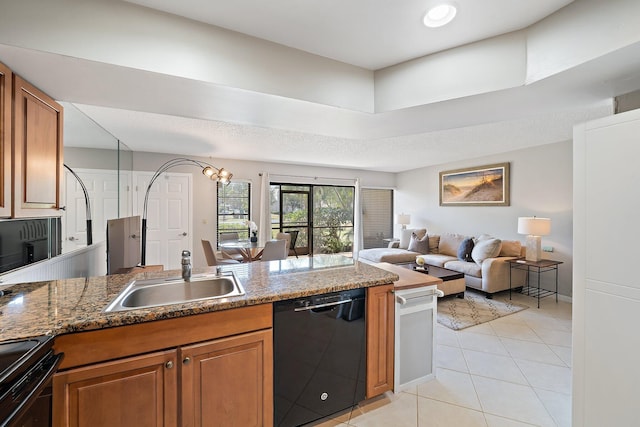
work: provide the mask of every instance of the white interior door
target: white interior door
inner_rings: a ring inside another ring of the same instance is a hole
[[[147,224],[146,265],[163,265],[165,269],[181,269],[181,250],[192,250],[192,239],[191,235],[192,225],[191,217],[192,207],[191,197],[192,179],[192,174],[170,173],[163,173],[154,183],[150,190],[147,211]],[[153,173],[134,172],[134,179],[136,183],[136,200],[137,214],[142,217],[145,192]]]
[[[106,239],[106,223],[108,219],[118,218],[118,172],[114,170],[73,169],[84,183],[89,195],[91,206],[93,242],[97,243]],[[63,253],[87,244],[85,199],[80,182],[65,168],[65,203],[66,209],[62,223]],[[121,187],[125,190],[130,187],[130,183],[122,180],[128,180],[127,176],[120,175]]]

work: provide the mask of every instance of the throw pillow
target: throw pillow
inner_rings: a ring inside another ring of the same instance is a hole
[[[493,237],[491,235],[487,234],[482,234],[478,236],[474,239],[475,244],[476,243],[478,243],[480,241],[489,239],[493,239]]]
[[[425,235],[421,238],[414,232],[411,236],[410,242],[408,246],[408,251],[417,252],[423,254],[429,253],[429,236]]]
[[[499,256],[512,257],[519,257],[521,252],[522,245],[520,241],[515,241],[503,240],[501,250]]]
[[[500,252],[502,243],[499,239],[492,238],[490,239],[485,239],[478,242],[474,247],[471,254],[472,259],[480,266],[484,260],[488,258],[493,258],[498,256]]]
[[[468,237],[462,241],[459,247],[457,252],[457,256],[460,260],[469,262],[473,262],[471,255],[472,251],[474,247],[474,242],[472,238]]]
[[[402,249],[407,249],[410,242],[411,235],[415,232],[418,237],[421,238],[426,234],[426,229],[402,229],[400,235],[400,240],[398,248]]]

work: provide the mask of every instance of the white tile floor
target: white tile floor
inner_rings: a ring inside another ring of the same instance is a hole
[[[571,425],[571,303],[557,302],[551,297],[542,300],[540,309],[536,309],[536,300],[522,295],[514,295],[514,300],[531,307],[518,313],[460,331],[453,331],[441,325],[437,326],[436,379],[399,394],[390,393],[362,404],[354,409],[320,425],[324,427],[335,426],[370,427],[375,426],[388,427],[475,426],[491,427],[550,426],[567,427]]]

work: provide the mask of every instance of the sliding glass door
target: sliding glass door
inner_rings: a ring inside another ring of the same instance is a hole
[[[312,230],[313,240],[313,253],[330,253],[351,252],[354,238],[354,187],[320,186],[313,186],[313,226]]]
[[[299,231],[295,247],[298,254],[331,253],[350,252],[353,244],[354,202],[355,187],[349,187],[271,183],[271,212],[272,238],[279,232]]]

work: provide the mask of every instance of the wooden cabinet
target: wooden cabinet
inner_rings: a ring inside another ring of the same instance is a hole
[[[0,217],[23,217],[60,216],[61,188],[63,169],[63,108],[50,97],[15,74],[0,62]]]
[[[255,332],[186,347],[180,349],[182,364],[182,383],[181,392],[182,426],[233,426],[246,427],[271,425],[273,418],[272,404],[273,396],[273,383],[268,373],[272,372],[272,331]]]
[[[53,411],[53,425],[69,427],[132,426],[271,426],[273,422],[273,382],[272,305],[266,304],[173,319],[60,336],[56,338],[55,351],[65,353],[61,371],[54,376]],[[149,353],[135,354],[153,350]]]
[[[18,76],[14,74],[13,85],[13,205],[12,217],[60,216],[61,186],[63,170],[63,108],[50,97]]]
[[[60,402],[65,402],[57,410],[58,425],[73,426],[173,426],[177,425],[178,410],[177,387],[178,374],[177,351],[173,350],[123,359],[71,370],[58,375],[54,383],[54,394]]]
[[[393,290],[394,284],[367,288],[367,309],[366,313],[367,323],[367,366],[366,397],[370,398],[381,394],[392,389],[394,382],[394,318],[395,310]]]
[[[11,185],[12,181],[11,156],[11,142],[12,80],[12,74],[10,69],[0,62],[0,217],[11,217]]]

